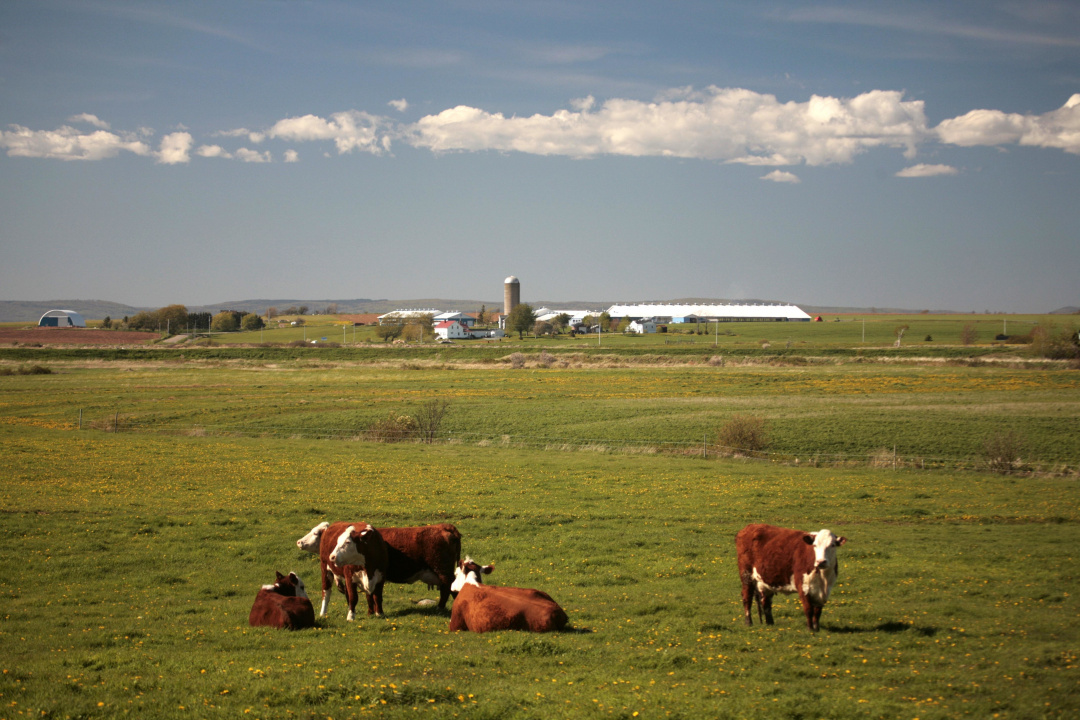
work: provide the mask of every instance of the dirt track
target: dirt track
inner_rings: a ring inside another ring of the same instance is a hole
[[[143,344],[160,337],[158,332],[117,331],[82,328],[0,328],[0,345],[9,345],[15,343],[22,345],[39,344],[43,346],[50,345],[108,345],[117,346],[122,345]]]

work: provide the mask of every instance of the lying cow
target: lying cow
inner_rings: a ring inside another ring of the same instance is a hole
[[[262,586],[258,592],[249,615],[249,625],[254,626],[268,626],[280,629],[295,630],[314,626],[315,622],[314,610],[306,594],[304,583],[295,573],[290,572],[287,577],[276,571],[276,583]]]
[[[480,566],[468,557],[457,565],[452,591],[455,595],[449,627],[451,631],[467,630],[479,633],[504,630],[520,630],[534,632],[545,632],[561,630],[566,626],[568,618],[564,610],[547,594],[538,590],[511,587],[487,586],[482,583],[481,574],[491,574],[493,565]]]
[[[387,565],[385,581],[407,584],[419,581],[439,588],[440,594],[438,607],[444,610],[450,597],[455,574],[455,568],[460,558],[461,535],[453,524],[437,524],[418,527],[392,528],[377,528],[387,547]],[[298,548],[314,553],[318,552],[322,534],[330,523],[323,522],[316,526],[303,538],[297,541]]]
[[[296,542],[299,548],[317,554],[320,561],[322,585],[322,601],[320,616],[325,617],[335,582],[340,592],[346,595],[348,606],[347,621],[354,620],[357,598],[357,583],[367,597],[369,615],[383,616],[382,600],[383,588],[387,572],[387,548],[379,532],[368,523],[360,522],[355,523],[341,522],[332,524],[323,522]]]
[[[751,605],[756,600],[760,622],[763,609],[765,624],[773,625],[772,596],[776,593],[797,593],[802,604],[808,626],[813,632],[818,630],[822,610],[838,577],[838,564],[836,548],[846,543],[846,537],[838,537],[826,529],[812,533],[760,524],[750,524],[736,534],[737,563],[742,586],[742,598],[746,623],[752,625]]]

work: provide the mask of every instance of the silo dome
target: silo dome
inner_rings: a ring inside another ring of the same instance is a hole
[[[515,276],[508,276],[504,282],[504,284],[520,284],[518,278]]]

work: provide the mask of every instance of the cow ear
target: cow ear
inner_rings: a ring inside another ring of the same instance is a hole
[[[285,576],[280,573],[279,571],[275,571],[276,579],[279,582],[285,579]]]
[[[847,541],[846,537],[840,536],[837,540],[837,545],[840,546],[844,545]]]
[[[494,564],[489,564],[481,568],[481,572],[484,574],[491,574],[494,569]]]
[[[802,538],[803,542],[809,545],[813,545],[815,540],[815,534],[805,534]]]
[[[288,577],[293,584],[295,584],[299,583],[299,579],[295,572],[290,572]]]

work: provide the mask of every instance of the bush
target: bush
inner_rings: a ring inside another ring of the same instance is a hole
[[[747,455],[763,451],[768,445],[765,419],[753,416],[736,415],[719,430],[717,437],[717,444],[720,448],[721,453],[734,456]]]
[[[512,368],[515,369],[519,369],[524,368],[525,364],[525,356],[519,352],[515,352],[509,356],[509,360]]]
[[[413,417],[406,415],[400,415],[390,412],[386,418],[377,421],[368,428],[365,434],[366,439],[373,442],[393,443],[406,441],[414,437],[418,430],[417,422]]]
[[[1068,359],[1080,356],[1080,349],[1077,344],[1077,332],[1072,330],[1056,330],[1052,327],[1039,326],[1033,330],[1030,352],[1037,357],[1051,359]]]
[[[0,368],[0,375],[6,376],[19,375],[36,375],[53,374],[53,369],[37,364],[28,366],[20,366],[17,368],[9,368],[11,367]]]
[[[991,471],[1003,474],[1009,474],[1017,468],[1023,443],[1021,438],[1013,429],[996,433],[988,439],[984,445],[983,457]]]
[[[447,399],[431,399],[422,404],[418,410],[414,421],[420,438],[424,443],[432,444],[440,429],[442,422],[450,403]]]
[[[965,324],[962,329],[960,335],[960,340],[963,345],[967,346],[975,344],[977,342],[978,334],[974,324]]]

